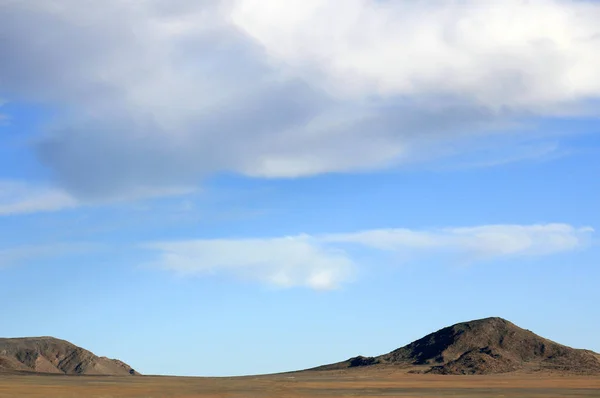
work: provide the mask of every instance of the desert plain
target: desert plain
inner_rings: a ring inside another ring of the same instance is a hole
[[[350,369],[341,371],[306,372],[286,374],[222,378],[170,377],[142,376],[138,377],[117,376],[12,375],[0,375],[0,398],[28,397],[37,398],[182,398],[200,397],[209,398],[283,398],[318,397],[323,398],[346,397],[524,397],[600,397],[600,376],[570,376],[546,374],[514,374],[474,376],[411,374],[381,369]]]

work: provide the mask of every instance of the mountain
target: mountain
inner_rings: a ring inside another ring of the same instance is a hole
[[[128,365],[120,361],[103,357],[99,357],[88,351],[69,342],[51,337],[39,337],[37,338],[0,338],[0,372],[28,372],[50,374],[83,375],[138,375],[138,373]]]
[[[415,373],[454,374],[490,374],[520,371],[537,371],[600,375],[600,355],[590,351],[571,348],[543,338],[508,321],[501,318],[487,318],[458,324],[444,328],[387,354],[376,357],[367,357],[359,356],[340,363],[320,367],[313,370],[328,370],[349,368],[394,366]]]

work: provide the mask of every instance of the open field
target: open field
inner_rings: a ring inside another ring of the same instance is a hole
[[[553,376],[547,375],[444,376],[434,375],[414,375],[385,371],[372,372],[312,372],[266,376],[227,378],[139,377],[39,376],[0,375],[0,398],[26,397],[47,398],[110,398],[114,397],[141,398],[181,398],[202,397],[221,398],[318,397],[322,398],[349,397],[499,397],[600,397],[600,377]]]

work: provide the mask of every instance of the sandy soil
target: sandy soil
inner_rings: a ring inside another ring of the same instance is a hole
[[[539,375],[452,376],[399,374],[395,372],[313,372],[267,376],[228,378],[145,377],[33,376],[0,375],[0,398],[26,397],[49,398],[111,398],[115,397],[140,398],[181,398],[202,397],[223,398],[318,397],[322,398],[347,397],[477,397],[600,397],[600,377],[586,377]]]

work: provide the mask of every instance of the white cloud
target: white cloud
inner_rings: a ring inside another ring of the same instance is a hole
[[[190,187],[179,187],[175,186],[163,188],[143,187],[136,187],[123,195],[115,195],[99,200],[83,202],[66,191],[46,184],[12,180],[0,180],[0,217],[5,216],[59,211],[89,205],[100,205],[118,202],[133,201],[139,199],[147,199],[157,197],[177,196],[189,194],[197,190]]]
[[[413,96],[446,94],[461,97],[492,107],[508,107],[534,109],[551,109],[558,104],[600,95],[600,78],[596,71],[600,69],[600,6],[592,2],[564,0],[511,0],[488,2],[474,0],[442,2],[438,1],[310,0],[295,0],[283,2],[275,0],[238,0],[231,16],[237,25],[262,45],[273,59],[299,73],[313,79],[315,70],[335,94],[361,97],[377,94],[386,96],[401,95]]]
[[[254,280],[272,285],[283,287],[301,286],[316,289],[330,289],[335,288],[352,277],[354,265],[346,253],[338,249],[323,247],[314,239],[308,236],[290,237],[267,239],[214,240],[204,240],[156,243],[146,246],[151,249],[160,251],[160,266],[184,274],[200,274],[221,273],[232,274],[240,278]]]
[[[325,242],[352,243],[381,250],[413,253],[423,255],[434,253],[458,253],[463,254],[474,261],[481,260],[489,260],[514,256],[540,256],[573,250],[585,246],[593,230],[589,227],[579,228],[564,224],[545,224],[541,225],[490,225],[461,228],[445,228],[420,231],[405,229],[394,229],[372,230],[348,234],[335,234],[324,237]]]
[[[223,171],[261,177],[293,177],[378,168],[437,157],[473,150],[473,141],[506,133],[507,123],[534,114],[557,115],[582,109],[586,100],[600,97],[600,24],[600,3],[562,0],[455,1],[295,0],[231,0],[221,1],[165,0],[84,2],[77,0],[0,1],[0,96],[8,100],[48,105],[59,111],[49,132],[36,142],[35,151],[65,190],[82,201],[129,196],[141,191],[161,191],[182,186],[196,186],[204,176]],[[511,160],[511,144],[509,139],[501,157]]]
[[[78,201],[66,192],[59,189],[20,182],[0,180],[0,216],[23,214],[40,212],[57,211],[78,206]]]
[[[491,225],[463,228],[449,228],[426,230],[396,229],[372,230],[343,234],[330,234],[314,236],[304,235],[282,238],[197,240],[178,242],[160,242],[143,246],[159,253],[156,263],[163,268],[187,275],[224,274],[283,287],[301,286],[317,289],[331,289],[351,280],[358,265],[349,248],[365,248],[377,251],[390,251],[402,254],[409,254],[410,261],[423,261],[431,255],[442,255],[449,259],[455,254],[474,262],[495,260],[525,256],[545,256],[579,249],[585,246],[593,232],[592,228],[577,228],[564,224],[547,224],[543,225]]]

